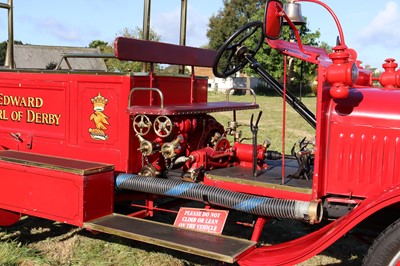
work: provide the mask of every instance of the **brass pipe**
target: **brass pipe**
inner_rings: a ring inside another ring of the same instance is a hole
[[[185,46],[186,44],[186,35],[187,17],[187,0],[181,0],[181,9],[180,28],[180,45]]]
[[[180,45],[185,46],[186,46],[186,35],[187,17],[187,0],[181,0],[181,9],[180,28]],[[180,65],[179,72],[180,74],[184,74],[185,67],[183,64],[181,67]]]
[[[14,69],[14,42],[13,21],[13,0],[8,0],[8,4],[2,3],[0,3],[0,8],[8,9],[8,39],[6,57],[5,66],[11,69]]]
[[[144,0],[144,5],[143,24],[142,39],[145,40],[149,40],[150,38],[150,23],[151,5],[151,0]],[[145,61],[144,63],[143,61],[142,66],[143,64],[142,69],[143,72],[147,72],[148,70],[148,65]]]
[[[8,0],[8,4],[10,8],[8,10],[8,27],[9,41],[7,50],[9,58],[9,67],[10,69],[14,69],[15,65],[14,64],[14,39],[13,20],[13,0]]]

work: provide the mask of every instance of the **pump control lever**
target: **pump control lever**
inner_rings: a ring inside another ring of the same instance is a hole
[[[255,124],[253,124],[253,122],[254,114],[252,114],[250,122],[250,129],[253,135],[252,134],[253,144],[253,156],[252,169],[253,177],[256,178],[257,176],[257,142],[258,124],[259,123],[262,113],[262,111],[260,111],[258,115],[258,117]]]

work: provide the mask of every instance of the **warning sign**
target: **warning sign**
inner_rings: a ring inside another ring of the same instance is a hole
[[[208,232],[208,233],[221,234],[225,224],[229,211],[221,210],[208,209],[188,208],[181,208],[173,225],[185,228]]]

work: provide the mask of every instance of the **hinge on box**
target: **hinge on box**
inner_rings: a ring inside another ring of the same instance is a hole
[[[10,135],[16,140],[21,143],[24,143],[24,139],[21,137],[21,133],[14,133],[10,132]],[[30,136],[28,137],[27,138],[26,144],[27,148],[28,149],[32,149],[32,146],[33,138],[34,137]]]
[[[29,135],[27,143],[26,146],[27,144],[27,149],[32,149],[32,146],[33,138],[34,137],[30,136]]]

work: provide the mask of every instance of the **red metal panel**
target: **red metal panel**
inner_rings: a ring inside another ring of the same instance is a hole
[[[118,171],[129,171],[129,139],[131,127],[130,118],[126,111],[131,83],[130,76],[114,75],[72,74],[29,73],[1,72],[0,77],[0,126],[0,144],[3,149],[11,149],[27,151],[38,153],[113,164]],[[94,110],[97,99],[102,97],[105,103],[102,110]]]
[[[350,98],[346,100],[333,102],[331,106],[331,118],[329,124],[330,131],[327,142],[329,147],[327,151],[327,175],[325,191],[330,194],[338,194],[365,197],[380,191],[385,187],[389,187],[400,183],[400,167],[398,163],[400,148],[400,101],[400,95],[396,92],[371,89],[364,90],[352,90]],[[376,102],[384,102],[384,105],[377,105]]]
[[[318,75],[319,85],[317,97],[317,110],[316,114],[317,124],[315,136],[315,144],[314,173],[312,182],[313,195],[312,199],[318,199],[326,195],[324,190],[325,186],[325,182],[328,176],[325,172],[326,166],[326,158],[325,156],[327,148],[327,144],[326,140],[329,133],[329,127],[327,122],[326,122],[329,117],[329,107],[332,100],[329,94],[329,87],[323,86],[321,81],[325,79],[323,75],[325,69],[322,65],[318,65]]]
[[[375,192],[379,189],[400,183],[400,167],[395,162],[399,160],[400,142],[400,130],[396,130],[387,128],[376,128],[346,125],[346,126],[335,124],[331,126],[331,135],[336,135],[335,141],[336,145],[330,149],[328,164],[329,177],[327,181],[327,193],[351,195],[363,197]],[[398,136],[392,136],[395,132]]]
[[[109,171],[88,175],[78,175],[78,174],[15,163],[0,161],[0,181],[2,185],[0,187],[0,208],[35,216],[75,225],[82,226],[84,222],[109,214],[113,212],[113,172]]]
[[[69,89],[69,84],[54,80],[53,81],[37,79],[31,75],[8,73],[0,73],[0,123],[1,127],[0,131],[1,147],[6,148],[18,149],[22,150],[27,149],[32,143],[32,136],[39,135],[48,139],[64,139],[66,136],[66,122],[68,119],[66,112],[66,104],[59,104],[67,101],[66,89]],[[57,98],[60,102],[53,100]],[[49,95],[54,98],[49,99]],[[48,116],[53,116],[50,120]],[[9,134],[14,134],[14,138]]]
[[[164,99],[164,105],[169,105],[195,103],[207,102],[207,85],[208,80],[205,78],[196,78],[194,82],[194,92],[193,99],[190,92],[191,78],[189,77],[154,76],[150,85],[150,76],[132,76],[132,88],[156,88],[162,91]],[[131,105],[137,105],[145,107],[150,106],[161,106],[161,100],[159,94],[153,91],[135,91],[131,98]]]
[[[207,102],[206,94],[204,95],[204,89],[207,83],[207,79],[203,79],[203,84],[199,83],[200,85],[198,89],[197,86],[194,90],[200,89],[203,93],[198,95],[194,95],[195,99],[191,99],[191,89],[190,91],[191,79],[188,77],[177,77],[161,76],[157,76],[154,80],[153,86],[163,91],[165,103],[165,105],[170,105],[186,103],[197,102]],[[158,96],[154,98],[153,105],[160,105],[160,99]],[[199,95],[201,97],[195,97]]]
[[[89,221],[113,213],[114,207],[114,176],[112,171],[102,173],[90,175],[83,177],[84,180],[83,185],[83,213],[82,222]]]

